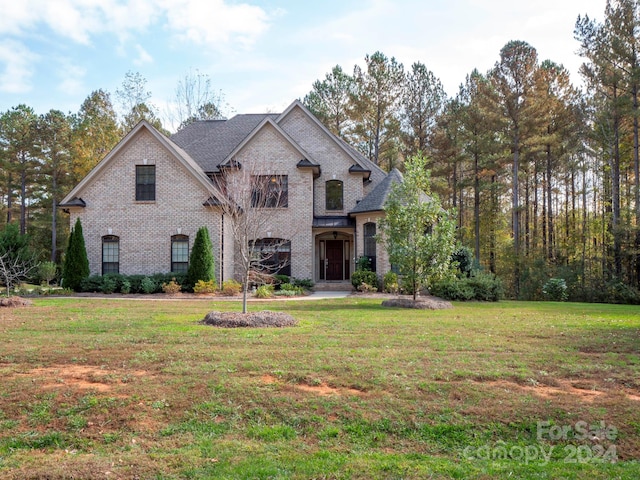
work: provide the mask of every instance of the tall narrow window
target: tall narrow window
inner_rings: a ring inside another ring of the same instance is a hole
[[[326,195],[326,210],[343,210],[343,182],[339,180],[330,180],[325,183]]]
[[[119,237],[112,235],[109,235],[102,237],[102,274],[104,275],[110,273],[119,273]]]
[[[155,201],[156,195],[156,176],[155,165],[136,165],[136,201]]]
[[[370,262],[371,270],[375,272],[376,270],[376,242],[375,238],[376,232],[376,224],[372,222],[364,223],[364,256],[368,257]]]
[[[283,208],[288,207],[288,175],[256,175],[251,177],[252,185],[252,207],[257,208]]]
[[[189,255],[189,237],[185,235],[175,235],[171,237],[171,272],[178,273],[186,273],[188,269]]]

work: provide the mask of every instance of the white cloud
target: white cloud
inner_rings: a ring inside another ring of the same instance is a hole
[[[77,93],[85,90],[84,80],[86,73],[86,68],[76,65],[69,59],[63,59],[60,64],[57,74],[60,79],[57,89],[67,95],[74,95]]]
[[[34,73],[34,68],[33,63],[39,58],[21,43],[13,40],[4,40],[0,45],[0,77],[0,91],[11,93],[24,93],[31,90],[31,78]]]
[[[166,12],[168,26],[180,40],[189,41],[215,49],[219,49],[235,43],[243,47],[250,47],[269,27],[269,16],[262,8],[244,3],[228,4],[221,0],[159,0],[160,5]]]
[[[135,48],[138,55],[136,59],[132,62],[137,66],[141,66],[145,64],[153,62],[153,58],[140,44],[136,44]]]

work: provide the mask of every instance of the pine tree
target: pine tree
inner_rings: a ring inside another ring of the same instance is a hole
[[[188,287],[193,288],[199,280],[206,281],[215,281],[215,268],[212,244],[207,227],[200,227],[196,235],[191,254],[187,274],[186,283]]]
[[[88,277],[90,272],[81,222],[78,218],[70,234],[68,247],[63,267],[62,282],[63,287],[78,291],[83,279]]]

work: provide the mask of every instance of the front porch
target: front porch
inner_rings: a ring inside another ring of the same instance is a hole
[[[315,217],[314,222],[314,281],[317,290],[321,289],[329,291],[351,290],[350,278],[354,269],[355,247],[355,223],[347,217]]]

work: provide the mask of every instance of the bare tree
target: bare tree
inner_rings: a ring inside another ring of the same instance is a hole
[[[234,249],[235,275],[243,286],[242,312],[247,313],[247,293],[252,282],[264,282],[290,264],[291,241],[297,233],[288,227],[287,232],[288,238],[279,238],[273,230],[274,226],[283,222],[277,218],[288,213],[284,210],[289,205],[288,182],[288,175],[266,174],[257,168],[247,167],[237,162],[232,162],[227,165],[221,166],[220,171],[213,179],[215,193],[210,200],[211,205],[220,209],[223,216],[224,228],[233,239]]]
[[[27,278],[32,271],[38,266],[33,257],[26,259],[18,255],[13,254],[13,252],[6,252],[0,256],[0,276],[6,288],[6,296],[9,297],[11,290],[23,280]]]
[[[223,111],[224,94],[220,91],[214,91],[211,85],[211,80],[208,75],[196,70],[190,71],[179,81],[175,91],[175,96],[173,100],[174,106],[174,111],[169,113],[170,121],[180,129],[198,120],[215,120],[224,118]]]

